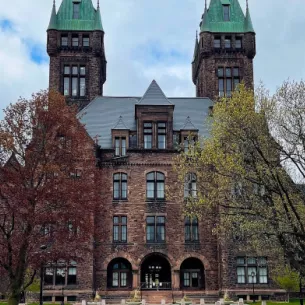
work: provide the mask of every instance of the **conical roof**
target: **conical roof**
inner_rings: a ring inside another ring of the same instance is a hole
[[[48,30],[52,30],[57,29],[57,20],[56,9],[55,2],[54,0],[53,4],[51,16],[48,28]]]
[[[199,45],[197,31],[196,33],[195,44],[194,51],[193,60],[194,62],[196,58],[198,53],[198,49]]]
[[[247,7],[245,21],[244,30],[246,33],[249,32],[255,33],[251,18],[249,8],[247,3]]]
[[[202,32],[227,33],[237,33],[254,32],[252,23],[249,12],[247,8],[248,17],[244,15],[242,9],[238,0],[211,0],[209,7],[209,9],[205,9],[200,27]],[[229,6],[230,14],[230,20],[225,22],[224,17],[224,6]]]
[[[173,105],[167,98],[155,80],[153,80],[146,92],[142,98],[139,102],[138,105]]]
[[[95,9],[92,3],[92,0],[63,0],[57,13],[57,15],[53,5],[52,15],[51,18],[52,24],[50,20],[51,29],[49,25],[49,29],[63,30],[74,31],[91,31],[98,30],[103,31],[102,21],[99,8]],[[78,5],[78,17],[74,19],[73,13],[74,9],[74,5]]]

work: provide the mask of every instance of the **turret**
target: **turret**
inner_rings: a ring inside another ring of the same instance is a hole
[[[211,0],[209,7],[208,9],[205,1],[205,8],[200,25],[200,39],[197,52],[196,60],[192,62],[193,81],[196,86],[196,95],[199,97],[208,97],[212,99],[216,99],[223,96],[229,97],[238,84],[243,80],[248,87],[253,87],[253,59],[256,53],[255,38],[255,33],[252,23],[248,3],[246,13],[243,13],[238,0]]]
[[[68,104],[76,104],[81,109],[89,103],[95,97],[103,94],[103,85],[106,80],[106,61],[104,43],[104,31],[101,18],[99,1],[95,10],[91,0],[63,0],[57,13],[56,11],[55,0],[54,1],[49,26],[47,30],[48,35],[47,50],[50,57],[50,79],[49,84],[50,88],[57,90],[66,96]]]

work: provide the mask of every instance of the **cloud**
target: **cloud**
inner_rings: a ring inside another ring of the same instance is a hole
[[[193,55],[195,32],[198,28],[204,5],[204,0],[100,0],[102,17],[105,34],[105,45],[108,64],[107,69],[107,80],[104,91],[106,95],[143,95],[152,79],[156,79],[167,96],[195,96],[195,89],[191,77],[191,63]],[[7,2],[1,9],[0,16],[0,90],[1,94],[0,109],[17,99],[21,95],[27,97],[32,93],[48,87],[48,57],[45,50],[46,46],[46,31],[49,21],[52,5],[52,0],[44,0],[18,1],[18,6],[16,0]],[[251,0],[250,5],[252,19],[257,35],[257,55],[254,61],[255,82],[262,80],[270,90],[274,91],[281,82],[289,77],[298,80],[304,76],[305,70],[305,36],[303,32],[305,25],[303,14],[305,10],[305,0],[299,0],[290,1],[284,0],[273,1],[257,0]],[[240,0],[241,4],[245,10],[245,0]],[[57,1],[57,8],[61,4]]]

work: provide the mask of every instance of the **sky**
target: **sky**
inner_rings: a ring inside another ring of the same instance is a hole
[[[200,19],[204,9],[204,0],[100,0],[101,13],[105,32],[105,45],[107,61],[107,81],[104,88],[104,95],[127,96],[142,96],[153,79],[157,81],[167,96],[195,96],[195,90],[191,76],[191,64],[194,48],[195,34],[199,27]],[[20,96],[28,98],[32,93],[48,87],[48,71],[49,60],[46,51],[46,32],[51,12],[53,0],[14,0],[8,1],[0,0],[0,119],[3,118],[3,109],[10,103],[15,102]],[[300,80],[305,76],[305,40],[305,0],[249,0],[250,11],[257,38],[257,53],[254,64],[255,83],[263,82],[272,93],[285,79]],[[245,12],[246,0],[240,0],[241,5]],[[62,0],[56,0],[58,8]],[[97,0],[93,0],[95,7]]]

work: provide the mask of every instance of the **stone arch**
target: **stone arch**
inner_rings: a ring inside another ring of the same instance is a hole
[[[191,252],[191,253],[186,254],[181,257],[177,260],[177,262],[174,267],[174,270],[180,270],[180,266],[182,265],[183,261],[184,261],[189,258],[195,258],[199,259],[202,263],[204,267],[205,270],[207,271],[211,269],[210,263],[209,262],[206,258],[206,257],[202,255],[195,252]]]
[[[121,251],[118,252],[114,254],[110,254],[112,255],[107,256],[103,263],[102,268],[103,270],[107,270],[108,266],[112,260],[116,259],[117,258],[123,258],[129,261],[132,267],[133,272],[138,270],[138,266],[136,265],[134,260],[131,256],[131,255],[125,252]]]
[[[154,255],[159,255],[165,258],[169,263],[172,269],[174,267],[173,262],[175,261],[172,255],[163,253],[162,251],[154,251],[147,253],[140,255],[137,261],[139,268],[142,264],[149,256]]]

